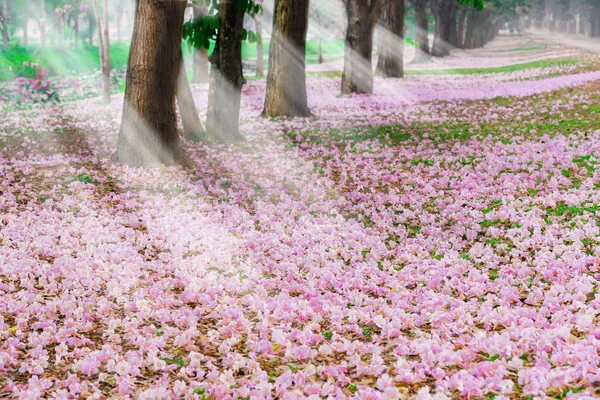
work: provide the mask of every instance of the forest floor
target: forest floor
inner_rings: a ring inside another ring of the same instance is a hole
[[[456,52],[452,57],[408,70],[417,71],[398,81],[376,78],[374,95],[338,97],[340,81],[334,65],[310,68],[309,103],[316,117],[302,120],[261,119],[265,81],[251,81],[244,87],[242,121],[246,143],[228,147],[186,143],[186,151],[196,164],[195,168],[134,169],[110,162],[119,130],[122,94],[107,107],[92,99],[5,113],[0,128],[0,397],[118,398],[363,398],[367,399],[428,398],[593,398],[600,388],[600,116],[600,58],[592,53],[527,37],[500,38],[482,50]],[[200,113],[205,116],[207,86],[193,86]]]

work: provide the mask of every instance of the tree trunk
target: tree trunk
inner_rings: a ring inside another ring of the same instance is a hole
[[[404,24],[405,4],[404,0],[391,0],[386,3],[384,12],[385,16],[385,30],[381,36],[381,43],[379,57],[376,71],[377,75],[390,78],[401,78],[404,74]]]
[[[447,1],[447,15],[447,29],[445,33],[447,40],[448,46],[448,52],[449,52],[458,46],[457,18],[459,7],[459,3],[455,1]]]
[[[110,77],[111,73],[110,56],[110,43],[109,28],[108,5],[108,0],[104,0],[103,17],[103,35],[104,47],[103,76],[103,80],[106,84],[108,96],[108,101],[110,101],[110,84],[111,86]]]
[[[372,93],[373,89],[372,49],[374,28],[383,9],[384,0],[374,0],[369,4],[369,0],[347,0],[347,8],[348,24],[345,43],[344,69],[342,76],[342,81],[341,92],[344,94],[357,93],[368,94]]]
[[[206,133],[208,142],[230,143],[245,140],[239,131],[239,122],[241,91],[244,81],[241,54],[243,21],[245,10],[237,6],[237,3],[232,0],[226,1],[221,0],[219,7],[220,21],[220,26],[214,51],[209,60],[212,66],[210,77],[209,97],[207,114]]]
[[[318,3],[316,3],[314,11],[315,16],[317,24],[318,34],[318,63],[321,64],[323,63],[322,40],[322,36],[321,17],[320,12],[318,8]]]
[[[28,19],[26,15],[24,16],[23,17],[22,27],[23,33],[23,42],[24,46],[28,46],[29,42],[28,33]]]
[[[308,24],[308,0],[276,0],[272,36],[269,54],[269,63],[265,101],[264,114],[270,116],[302,117],[311,116],[307,103],[306,76],[305,67],[306,39]]]
[[[74,33],[74,47],[77,48],[79,47],[79,15],[74,13],[74,18],[73,16],[74,22],[74,27],[73,25]]]
[[[187,140],[200,141],[204,138],[204,131],[201,124],[188,80],[183,59],[183,53],[180,52],[180,68],[178,76],[176,99],[182,120],[184,135]]]
[[[411,0],[415,11],[416,23],[416,40],[415,57],[413,62],[418,63],[429,60],[430,51],[428,34],[429,24],[429,18],[426,7],[427,3],[427,0]]]
[[[431,53],[433,56],[442,57],[449,55],[451,50],[455,45],[457,35],[456,30],[456,16],[458,4],[456,0],[430,0],[431,10],[435,20],[435,28],[434,41]]]
[[[106,26],[105,29],[106,34],[103,34],[102,26],[106,21],[102,22],[96,1],[97,0],[92,0],[92,4],[96,18],[96,24],[98,29],[99,47],[99,52],[100,64],[102,75],[102,101],[105,103],[110,103],[110,59],[107,63],[107,55],[109,58],[109,52],[106,48],[109,46]],[[106,8],[106,2],[104,5],[104,13],[107,13]]]
[[[257,40],[256,47],[256,77],[264,77],[264,46],[262,40]],[[262,13],[254,16],[256,27],[256,31],[260,36],[262,38]]]
[[[457,37],[456,46],[459,48],[464,48],[465,32],[466,23],[466,19],[468,12],[468,8],[464,7],[461,7],[461,11],[459,17],[457,29]]]
[[[175,0],[139,0],[136,4],[135,20],[127,71],[125,97],[122,122],[117,145],[116,160],[134,166],[146,166],[162,164],[171,165],[181,163],[185,160],[178,133],[175,106],[176,85],[179,69],[183,24],[186,2]]]
[[[4,0],[2,3],[2,8],[1,12],[2,20],[2,30],[3,44],[3,48],[6,49],[10,43],[10,39],[8,25],[9,22],[8,3],[9,0]]]
[[[206,83],[209,81],[208,70],[208,57],[207,50],[203,48],[201,49],[193,48],[193,76],[192,81],[195,83]],[[205,13],[207,9],[195,7],[194,6],[193,11],[194,18],[202,17]]]
[[[468,16],[467,21],[465,36],[464,48],[468,49],[472,49],[482,47],[484,43],[484,32],[481,30],[484,25],[486,17],[486,10],[480,12],[474,9],[471,9]]]

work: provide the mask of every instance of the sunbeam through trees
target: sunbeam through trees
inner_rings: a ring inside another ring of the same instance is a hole
[[[600,2],[593,0],[0,0],[0,399],[588,399],[600,397]]]

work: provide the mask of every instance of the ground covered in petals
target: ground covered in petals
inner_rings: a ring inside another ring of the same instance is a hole
[[[340,79],[324,66],[309,79],[309,98],[315,117],[303,120],[267,120],[260,117],[265,81],[250,81],[243,91],[242,129],[249,141],[229,148],[185,143],[194,168],[133,169],[111,162],[119,126],[122,97],[103,107],[96,98],[9,111],[0,124],[0,397],[35,398],[304,398],[581,398],[598,396],[600,354],[600,75],[597,56],[524,37],[500,39],[484,50],[462,52],[394,82],[377,79],[375,95],[338,97]],[[207,87],[193,88],[202,115],[205,108]]]

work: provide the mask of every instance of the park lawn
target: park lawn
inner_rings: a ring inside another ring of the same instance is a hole
[[[79,48],[49,46],[45,47],[15,45],[6,50],[0,50],[0,82],[11,80],[18,76],[32,77],[35,73],[35,69],[24,65],[25,64],[39,63],[41,67],[48,69],[49,76],[71,75],[89,73],[99,68],[99,58],[98,47],[82,43]],[[129,51],[129,44],[121,42],[111,44],[111,65],[113,69],[122,69],[126,68]],[[328,59],[335,59],[343,57],[344,49],[344,40],[339,40],[322,41],[323,58]],[[307,63],[318,63],[318,43],[310,40],[307,44]],[[256,44],[244,43],[242,51],[243,60],[256,60]],[[264,41],[264,48],[265,62],[268,58],[270,41]],[[185,42],[182,47],[186,59],[191,58],[191,54]],[[210,52],[215,47],[212,42]]]

